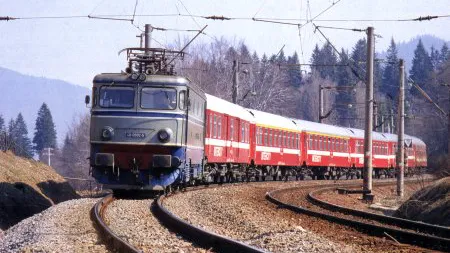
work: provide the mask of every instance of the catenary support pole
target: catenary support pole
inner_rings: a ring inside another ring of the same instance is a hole
[[[404,121],[405,117],[404,108],[405,103],[404,92],[405,73],[404,60],[400,58],[399,63],[399,73],[400,77],[399,86],[399,93],[398,116],[398,125],[397,129],[398,133],[397,154],[397,196],[403,197],[404,191],[404,180],[405,158],[404,154],[405,150],[404,135]]]
[[[237,100],[239,92],[238,93],[239,87],[239,62],[238,60],[234,60],[233,63],[233,80],[232,97],[232,102],[235,104],[237,104]]]
[[[323,102],[324,104],[323,97],[323,89],[322,85],[319,85],[319,105],[318,122],[321,123],[322,123],[323,119]]]
[[[373,128],[375,132],[377,131],[378,123],[378,105],[375,101],[374,103],[374,121]]]
[[[366,192],[371,192],[372,188],[372,173],[373,169],[372,164],[372,156],[373,158],[372,149],[373,111],[373,84],[374,62],[374,27],[368,27],[367,32],[367,59],[366,82],[366,97],[365,120],[364,150],[364,157],[363,180],[363,189],[365,193],[363,195],[363,199],[368,200],[374,197]]]
[[[394,110],[392,107],[390,110],[390,133],[394,134],[392,133],[396,132],[394,130]]]

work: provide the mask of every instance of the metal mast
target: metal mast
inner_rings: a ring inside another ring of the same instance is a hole
[[[364,152],[363,185],[364,194],[363,198],[366,199],[373,197],[370,193],[372,189],[372,169],[373,171],[372,162],[372,141],[373,119],[373,84],[374,62],[374,27],[368,27],[367,34],[367,59],[366,82],[366,97],[365,120]]]

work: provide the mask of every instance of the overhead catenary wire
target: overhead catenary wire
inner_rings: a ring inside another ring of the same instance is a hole
[[[308,18],[304,19],[300,18],[291,18],[269,17],[261,17],[257,18],[251,17],[238,17],[219,15],[204,15],[173,13],[161,13],[157,14],[114,14],[90,15],[77,15],[55,16],[26,16],[22,17],[0,16],[0,21],[19,20],[42,19],[61,19],[84,18],[102,18],[104,19],[109,18],[130,17],[129,19],[122,18],[123,20],[130,21],[133,16],[136,17],[189,17],[213,20],[244,20],[260,22],[275,21],[293,21],[302,22],[307,21],[302,26],[312,22],[311,20],[318,22],[416,22],[429,21],[442,18],[450,18],[450,14],[440,15],[433,15],[421,16],[413,18],[376,19],[320,19]],[[288,23],[288,25],[294,25],[294,23]]]
[[[342,0],[338,0],[335,2],[333,1],[332,5],[331,5],[322,11],[314,17],[306,22],[306,23],[300,26],[299,25],[299,29],[300,29],[306,25],[312,22],[317,18],[326,12],[333,7]],[[308,3],[309,5],[309,2]]]

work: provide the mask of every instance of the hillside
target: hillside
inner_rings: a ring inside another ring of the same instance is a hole
[[[0,113],[7,123],[11,118],[15,118],[20,111],[23,115],[28,127],[30,137],[32,137],[38,110],[43,102],[46,102],[50,109],[56,126],[58,142],[61,143],[64,138],[68,128],[72,124],[74,116],[89,112],[84,105],[84,96],[90,94],[89,89],[60,80],[50,79],[25,75],[5,68],[0,68],[0,89],[2,93],[2,99],[0,99]]]
[[[408,73],[412,65],[412,60],[414,56],[414,51],[418,44],[420,38],[423,42],[425,49],[430,53],[431,46],[434,46],[435,49],[440,50],[443,45],[446,41],[440,38],[430,35],[420,35],[413,38],[408,41],[403,41],[399,42],[394,39],[398,49],[398,53],[399,57],[405,59],[406,66]],[[380,58],[384,59],[386,55],[386,51],[380,52]],[[446,43],[450,46],[450,42]]]
[[[9,152],[4,152],[0,151],[0,229],[3,230],[15,224],[23,219],[40,212],[55,204],[78,197],[76,193],[66,181],[50,167],[42,163],[18,157]]]
[[[450,176],[437,181],[417,192],[401,206],[394,215],[398,217],[420,221],[445,226],[450,226]]]

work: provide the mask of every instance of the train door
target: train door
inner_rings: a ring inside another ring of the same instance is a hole
[[[232,116],[228,116],[228,134],[227,141],[226,141],[228,149],[227,160],[231,162],[235,162],[236,160],[236,142],[235,137],[234,139],[236,129],[235,128],[235,120]]]
[[[254,162],[256,159],[256,155],[255,148],[257,144],[258,133],[256,129],[256,125],[254,124],[250,124],[250,131],[249,146],[249,150],[248,159],[247,157],[246,163],[249,163],[253,158]]]
[[[236,160],[237,161],[241,162],[242,161],[242,157],[241,146],[242,148],[241,142],[243,142],[241,135],[241,128],[242,120],[238,118],[237,117],[234,121],[234,138],[233,136],[234,141],[236,144],[236,149],[234,156]]]

